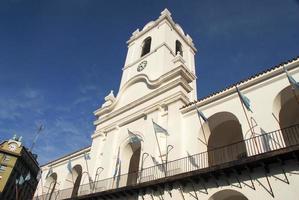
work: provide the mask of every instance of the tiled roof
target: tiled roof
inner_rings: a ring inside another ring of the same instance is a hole
[[[190,104],[187,104],[180,109],[182,109],[186,108],[194,104],[205,100],[224,91],[234,87],[235,86],[240,84],[251,80],[257,77],[265,74],[275,70],[285,65],[295,61],[298,60],[299,60],[299,56],[298,56],[294,58],[281,63],[275,66],[269,68],[263,71],[253,75],[246,79],[244,79],[226,87],[223,89],[219,91],[211,93],[210,95],[204,97],[189,103]]]

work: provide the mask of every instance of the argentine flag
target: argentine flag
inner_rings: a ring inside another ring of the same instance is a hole
[[[166,135],[167,136],[169,136],[168,131],[153,121],[152,120],[153,124],[153,125],[155,133],[162,133]]]

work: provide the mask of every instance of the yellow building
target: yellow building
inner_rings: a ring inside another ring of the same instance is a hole
[[[25,199],[31,199],[33,195],[37,185],[38,180],[36,179],[39,170],[39,166],[35,156],[30,152],[22,145],[21,140],[15,137],[7,141],[2,142],[0,145],[0,199],[11,200],[16,199],[20,200]]]

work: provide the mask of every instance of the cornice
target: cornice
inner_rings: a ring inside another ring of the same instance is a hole
[[[215,94],[202,99],[191,104],[196,104],[197,107],[200,107],[205,106],[211,103],[219,100],[234,94],[236,93],[235,85],[236,87],[237,85],[240,90],[245,90],[245,91],[261,83],[269,80],[273,78],[278,76],[282,76],[285,73],[283,67],[287,68],[290,74],[292,73],[292,70],[297,69],[299,72],[299,59],[297,59],[290,63],[288,63],[284,64],[265,73],[260,74],[254,77],[249,79],[242,82],[237,83],[227,88],[226,89]],[[195,109],[195,107],[190,105],[191,106],[186,106],[182,108],[181,107],[181,112],[184,114]]]
[[[192,91],[192,87],[185,81],[185,79],[178,77],[178,78],[154,91],[128,104],[121,108],[111,112],[107,115],[102,116],[101,118],[95,121],[94,120],[94,125],[99,125],[99,124],[111,119],[112,118],[121,114],[147,101],[148,101],[153,98],[170,90],[171,89],[180,85],[181,86],[185,89],[187,93],[191,91]]]
[[[170,80],[180,76],[182,77],[189,83],[196,79],[196,77],[184,64],[180,63],[179,62],[178,66],[154,80],[150,80],[147,75],[143,74],[139,74],[135,76],[126,83],[125,84],[121,89],[118,94],[114,103],[108,107],[105,107],[97,109],[94,113],[94,115],[99,116],[106,113],[111,112],[115,107],[119,101],[122,95],[128,87],[137,82],[141,80],[145,80],[146,84],[153,88],[156,88],[164,84]],[[150,93],[152,95],[156,93],[158,89]],[[188,91],[190,86],[189,87],[185,87]],[[146,96],[141,98],[146,98],[147,94]]]
[[[188,97],[181,91],[179,91],[175,93],[162,100],[157,100],[156,102],[151,105],[144,108],[142,108],[135,112],[129,115],[125,115],[120,119],[116,121],[118,122],[114,122],[106,126],[101,128],[99,131],[104,132],[108,132],[112,130],[116,127],[121,127],[132,122],[137,119],[141,118],[150,113],[155,111],[156,110],[160,110],[162,105],[167,105],[175,101],[180,100],[184,103],[188,103],[190,102]],[[90,137],[95,138],[99,136],[99,134],[94,134]],[[106,122],[108,120],[107,118]]]
[[[195,53],[197,50],[194,45],[191,38],[188,34],[186,35],[182,34],[180,30],[178,30],[178,29],[175,22],[173,20],[170,13],[166,8],[164,11],[162,11],[160,17],[156,20],[152,22],[154,22],[153,25],[139,32],[135,31],[131,37],[127,42],[128,45],[140,37],[160,24],[163,20],[167,20],[170,24],[172,29],[176,31],[182,38],[191,48]],[[163,12],[165,11],[166,9],[166,12]]]
[[[92,149],[91,148],[89,145],[88,147],[86,147],[82,149],[76,151],[63,156],[59,158],[42,165],[41,167],[43,168],[47,166],[52,167],[56,165],[61,164],[61,163],[72,159],[77,158],[80,156],[84,155],[84,153],[88,152]]]

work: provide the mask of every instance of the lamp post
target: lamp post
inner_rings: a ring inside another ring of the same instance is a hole
[[[139,184],[141,181],[143,169],[143,165],[145,160],[149,155],[149,154],[145,152],[142,154],[141,165],[141,169],[139,177]]]
[[[102,167],[98,167],[96,171],[94,182],[93,187],[93,191],[95,188],[97,179],[102,172],[103,172],[104,168]],[[102,171],[99,171],[100,170]]]
[[[166,160],[166,168],[165,166],[166,169],[165,176],[167,176],[167,169],[168,159],[168,155],[170,151],[174,148],[173,145],[168,145],[167,147]]]

